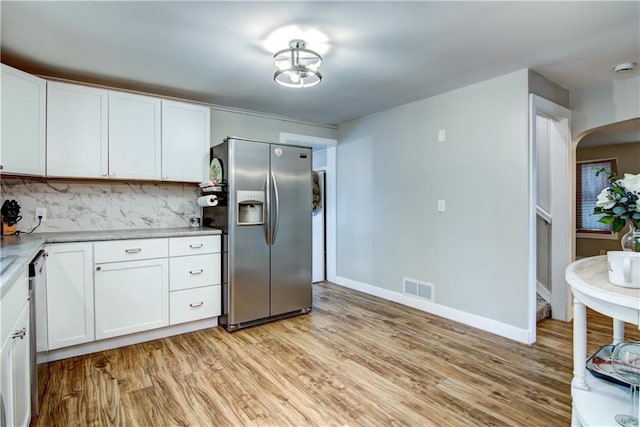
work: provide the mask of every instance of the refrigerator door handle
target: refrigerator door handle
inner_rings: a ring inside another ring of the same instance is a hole
[[[271,176],[274,193],[274,197],[275,217],[273,220],[274,224],[273,229],[271,236],[271,245],[275,245],[277,235],[279,219],[279,196],[277,182],[273,171],[271,171]]]
[[[266,197],[266,210],[264,213],[264,219],[265,217],[264,223],[265,239],[267,246],[271,246],[271,189],[270,191],[271,186],[270,177],[268,173],[265,182],[264,189]]]

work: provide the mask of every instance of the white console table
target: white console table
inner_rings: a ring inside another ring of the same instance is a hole
[[[615,425],[615,415],[621,413],[629,413],[630,409],[629,391],[623,387],[611,384],[587,374],[586,367],[587,328],[586,313],[586,306],[613,319],[613,343],[616,344],[624,340],[624,322],[636,325],[640,328],[640,289],[625,288],[613,285],[608,280],[607,262],[606,255],[581,259],[567,266],[565,277],[571,288],[574,298],[573,350],[574,366],[572,385],[572,399],[573,403],[572,424],[578,426]]]

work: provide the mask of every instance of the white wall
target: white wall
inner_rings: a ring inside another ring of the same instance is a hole
[[[570,104],[572,112],[572,134],[575,143],[589,131],[606,125],[640,117],[640,77],[614,80],[599,86],[577,89],[570,91]]]
[[[337,131],[335,127],[308,123],[247,112],[240,112],[211,107],[212,145],[216,145],[222,142],[225,137],[230,136],[240,137],[268,142],[280,142],[280,132],[298,134],[316,137],[336,139]]]
[[[529,92],[537,95],[547,100],[555,103],[568,109],[570,105],[570,94],[568,90],[554,82],[553,82],[532,70],[529,70],[529,84],[528,82]]]
[[[324,150],[315,150],[314,149],[312,158],[313,158],[312,164],[313,170],[322,169],[327,167],[327,153],[326,149],[322,149]]]
[[[435,284],[435,303],[459,313],[468,313],[477,319],[490,319],[494,330],[502,325],[517,332],[527,329],[528,297],[528,163],[528,71],[522,70],[447,93],[338,125],[337,170],[338,191],[337,204],[337,280],[381,289],[389,295],[401,295],[403,276]],[[446,200],[446,213],[437,213],[436,208],[438,199]],[[437,142],[439,129],[446,129],[446,142]]]

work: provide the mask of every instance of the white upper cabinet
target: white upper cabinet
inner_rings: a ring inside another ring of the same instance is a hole
[[[160,99],[151,97],[68,84],[49,82],[49,88],[47,134],[47,175],[52,176],[113,178],[118,179],[138,179],[161,180],[161,108]]]
[[[7,173],[42,176],[45,174],[45,120],[46,98],[46,81],[42,79],[7,66],[2,64],[1,84],[2,112],[2,125],[0,155],[1,172]]]
[[[152,97],[64,83],[48,82],[47,118],[47,176],[179,181],[177,182],[199,182],[207,178],[208,155],[210,143],[210,108],[181,102],[167,101]]]
[[[47,117],[47,176],[76,177],[108,177],[108,90],[55,82],[48,82]]]
[[[200,182],[208,177],[207,170],[210,142],[210,108],[186,103],[162,100],[162,179],[171,181],[194,182]]]
[[[113,91],[109,91],[109,117],[108,121],[109,137],[109,177],[121,179],[144,179],[161,180],[161,101],[157,98]]]

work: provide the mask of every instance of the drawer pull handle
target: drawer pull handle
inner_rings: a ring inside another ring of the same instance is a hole
[[[12,335],[11,333],[11,338],[15,339],[16,338],[20,338],[22,341],[26,335],[26,328],[22,328],[21,330],[17,331],[15,331]]]
[[[203,248],[201,247],[203,247],[203,243],[198,243],[200,244],[190,244],[189,247],[193,249]]]
[[[189,306],[193,308],[199,307],[203,305],[203,304],[202,300],[201,302],[194,303],[190,303]]]
[[[140,248],[135,248],[131,249],[125,249],[125,253],[129,253],[130,254],[134,253],[138,253],[142,251],[142,249]]]
[[[198,269],[200,270],[190,270],[189,273],[193,275],[199,274],[203,273],[204,270],[202,269]]]

